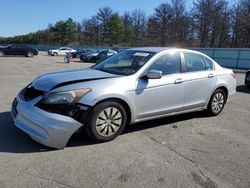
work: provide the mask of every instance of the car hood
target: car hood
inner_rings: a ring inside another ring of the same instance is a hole
[[[74,70],[58,72],[46,74],[37,78],[37,79],[32,82],[32,86],[39,90],[45,91],[49,91],[55,88],[67,85],[76,83],[81,82],[96,80],[115,77],[119,76],[117,75],[116,75],[92,69],[88,69]]]

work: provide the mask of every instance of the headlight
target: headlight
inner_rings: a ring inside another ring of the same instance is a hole
[[[78,102],[81,98],[82,97],[86,94],[92,90],[88,88],[85,89],[83,89],[71,91],[67,91],[61,92],[51,93],[45,96],[45,101],[44,99],[43,103],[48,104],[70,104]]]

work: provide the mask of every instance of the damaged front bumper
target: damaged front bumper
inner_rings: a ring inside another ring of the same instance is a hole
[[[23,131],[28,134],[31,138],[40,143],[53,148],[61,149],[65,147],[67,143],[70,138],[79,128],[83,126],[82,124],[71,117],[54,113],[48,112],[37,107],[36,105],[42,98],[42,96],[37,97],[29,101],[25,100],[21,91],[14,101],[12,105],[11,113],[16,126]]]

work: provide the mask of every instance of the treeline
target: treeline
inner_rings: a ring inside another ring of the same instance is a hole
[[[153,14],[148,17],[143,10],[135,10],[131,12],[126,12],[120,14],[108,7],[100,8],[97,14],[88,19],[84,19],[81,23],[75,21],[71,18],[64,21],[59,21],[54,24],[50,24],[47,29],[25,35],[6,38],[0,38],[0,43],[19,43],[42,44],[79,45],[110,46],[166,46],[189,47],[250,47],[250,0],[240,0],[231,5],[227,0],[195,0],[192,6],[188,10],[184,0],[171,0],[170,2],[164,3],[155,8]]]

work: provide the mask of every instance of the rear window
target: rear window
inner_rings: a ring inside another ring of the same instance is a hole
[[[206,69],[207,70],[213,70],[213,66],[214,68],[213,63],[210,59],[209,59],[205,57],[203,57],[205,61]]]
[[[189,72],[201,71],[206,70],[206,67],[205,62],[202,56],[198,54],[184,52],[184,56],[186,65],[186,71]]]

